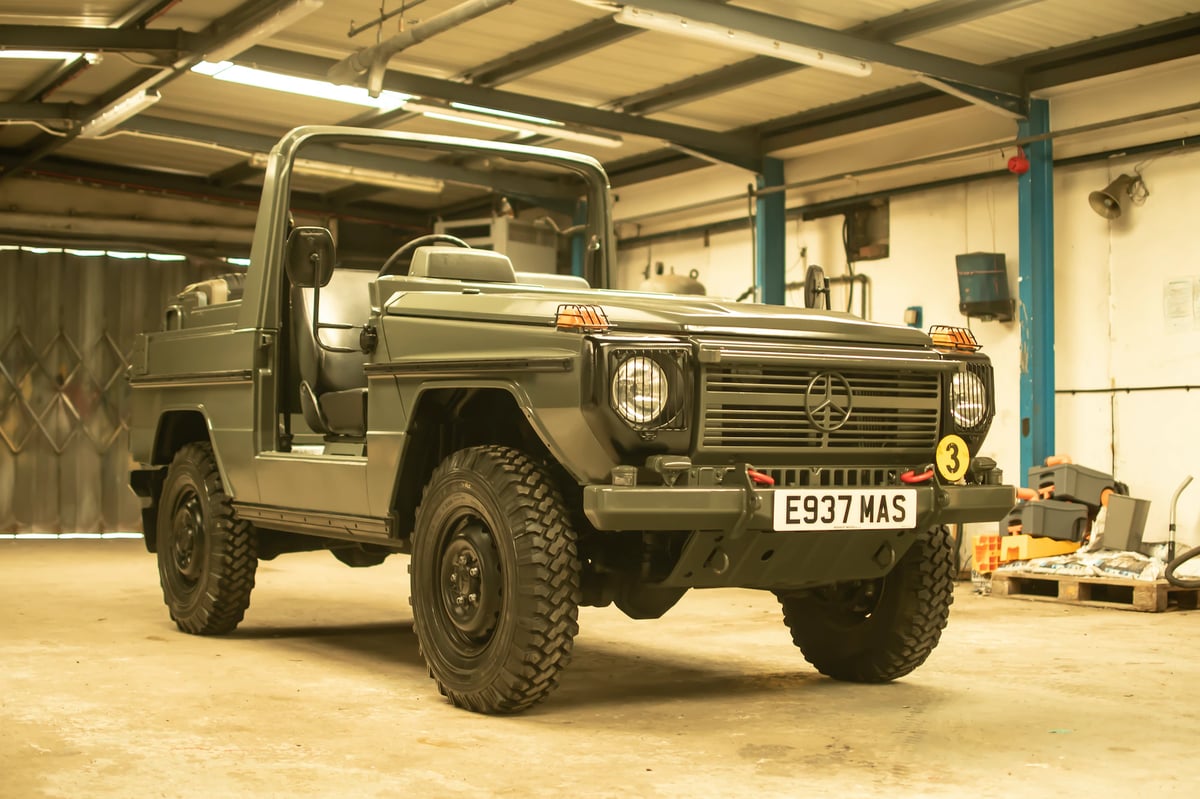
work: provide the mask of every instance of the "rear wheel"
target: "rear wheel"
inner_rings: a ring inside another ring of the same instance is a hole
[[[182,631],[194,634],[221,634],[235,630],[249,604],[257,563],[254,532],[250,524],[235,517],[230,498],[225,492],[210,443],[191,443],[179,449],[170,465],[159,502],[157,555],[161,586],[171,617]]]
[[[876,580],[846,582],[800,592],[776,592],[783,607],[784,621],[805,658],[823,674],[841,680],[871,683],[886,682],[906,675],[923,663],[935,647],[946,624],[953,599],[953,544],[947,528],[938,527],[924,534],[906,553],[888,575]]]
[[[496,446],[464,448],[448,457],[431,475],[417,512],[411,563],[411,590],[415,627],[423,656],[441,692],[456,706],[483,713],[518,712],[542,700],[557,686],[557,675],[569,662],[576,632],[580,585],[575,531],[570,527],[561,496],[546,472],[518,450]]]

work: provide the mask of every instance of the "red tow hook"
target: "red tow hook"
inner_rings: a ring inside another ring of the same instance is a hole
[[[934,477],[934,470],[931,468],[921,473],[917,473],[911,470],[900,474],[899,479],[906,484],[914,484],[926,482]]]
[[[774,478],[767,474],[758,471],[750,467],[747,467],[747,473],[752,482],[757,485],[766,486],[774,486],[775,482]]]

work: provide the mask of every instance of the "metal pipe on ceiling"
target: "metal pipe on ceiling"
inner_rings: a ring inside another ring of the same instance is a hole
[[[65,236],[95,240],[133,239],[246,245],[252,240],[253,226],[240,227],[143,219],[131,219],[119,217],[89,217],[60,214],[5,212],[0,218],[0,233],[14,233]]]
[[[811,218],[839,213],[847,207],[919,192],[935,190],[984,180],[1013,177],[1005,168],[894,187],[791,207],[786,210],[786,219]],[[745,231],[747,223],[745,215],[712,222],[618,239],[618,248],[638,248],[656,243]],[[1054,160],[1054,168],[1061,169],[1121,157],[1132,158],[1141,155],[1176,152],[1200,148],[1200,141],[1195,137],[1185,137],[1146,144],[1106,150]],[[637,224],[631,219],[623,219],[615,224]]]
[[[406,30],[378,44],[360,50],[333,65],[328,72],[328,80],[338,84],[355,84],[365,73],[370,95],[376,98],[382,89],[383,76],[389,59],[397,53],[409,47],[515,1],[511,0],[469,0]]]
[[[1200,110],[1200,101],[1186,104],[1068,128],[1037,135],[1019,137],[1013,140],[989,143],[849,172],[844,172],[754,190],[753,195],[759,197],[793,190],[813,187],[848,179],[853,179],[920,166],[925,166],[975,155],[980,155],[1007,148],[1023,147],[1041,141],[1054,140],[1187,113]],[[622,219],[621,223],[636,223],[656,218],[745,200],[745,193],[739,193],[660,210]]]

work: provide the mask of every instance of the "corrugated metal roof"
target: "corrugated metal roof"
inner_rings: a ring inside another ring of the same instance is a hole
[[[623,100],[748,61],[746,53],[657,32],[632,31],[605,21],[612,11],[564,0],[517,0],[396,54],[389,70],[444,79],[447,97],[429,96],[426,100],[447,100],[485,64],[503,64],[505,58],[555,42],[561,34],[583,28],[592,35],[575,41],[574,50],[495,84],[499,92],[617,112]],[[1200,13],[1200,0],[1043,0],[1017,4],[979,0],[972,8],[1001,7],[1000,11],[908,37],[903,46],[973,64],[990,64]],[[809,68],[786,71],[649,112],[648,119],[718,134],[743,128],[771,128],[773,121],[888,91],[912,82],[911,72],[879,64],[869,78],[853,78]],[[168,122],[225,129],[275,137],[297,125],[367,119],[361,106],[237,85],[187,73],[161,86],[162,100],[143,114]],[[204,143],[190,145],[124,136],[60,145],[28,124],[0,128],[0,145],[8,162],[19,162],[33,147],[55,151],[48,156],[153,169],[169,175],[192,175],[204,180],[239,160]],[[88,2],[0,0],[0,24],[108,27],[135,8],[158,12],[150,30],[179,29],[196,34],[244,5],[246,0],[185,1],[155,5],[127,0],[92,0]],[[363,25],[380,15],[380,0],[327,0],[322,8],[257,42],[279,54],[298,53],[336,60],[401,30],[399,18],[349,37],[351,25]],[[968,4],[943,0],[842,0],[733,0],[731,8],[749,9],[838,31],[931,9],[955,12]],[[45,102],[77,104],[83,117],[98,109],[95,104],[119,88],[129,88],[141,69],[170,64],[161,52],[106,52],[100,61],[43,93]],[[659,135],[638,127],[636,116],[620,132],[625,144],[614,149],[563,141],[556,145],[589,153],[611,164],[638,163],[633,157],[666,150]],[[54,63],[0,60],[0,103],[18,98],[56,70]],[[447,135],[514,138],[509,133],[403,114],[379,123],[384,127]],[[406,11],[404,26],[419,25],[460,4],[463,0],[427,0]],[[1200,19],[1186,18],[1194,37],[1200,39]],[[396,10],[399,0],[384,0],[384,9]]]

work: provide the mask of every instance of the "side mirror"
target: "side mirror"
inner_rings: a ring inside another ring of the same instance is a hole
[[[292,229],[286,244],[285,259],[287,275],[293,285],[302,288],[323,287],[327,285],[332,275],[335,261],[335,247],[332,235],[327,228],[314,226],[303,226]]]

